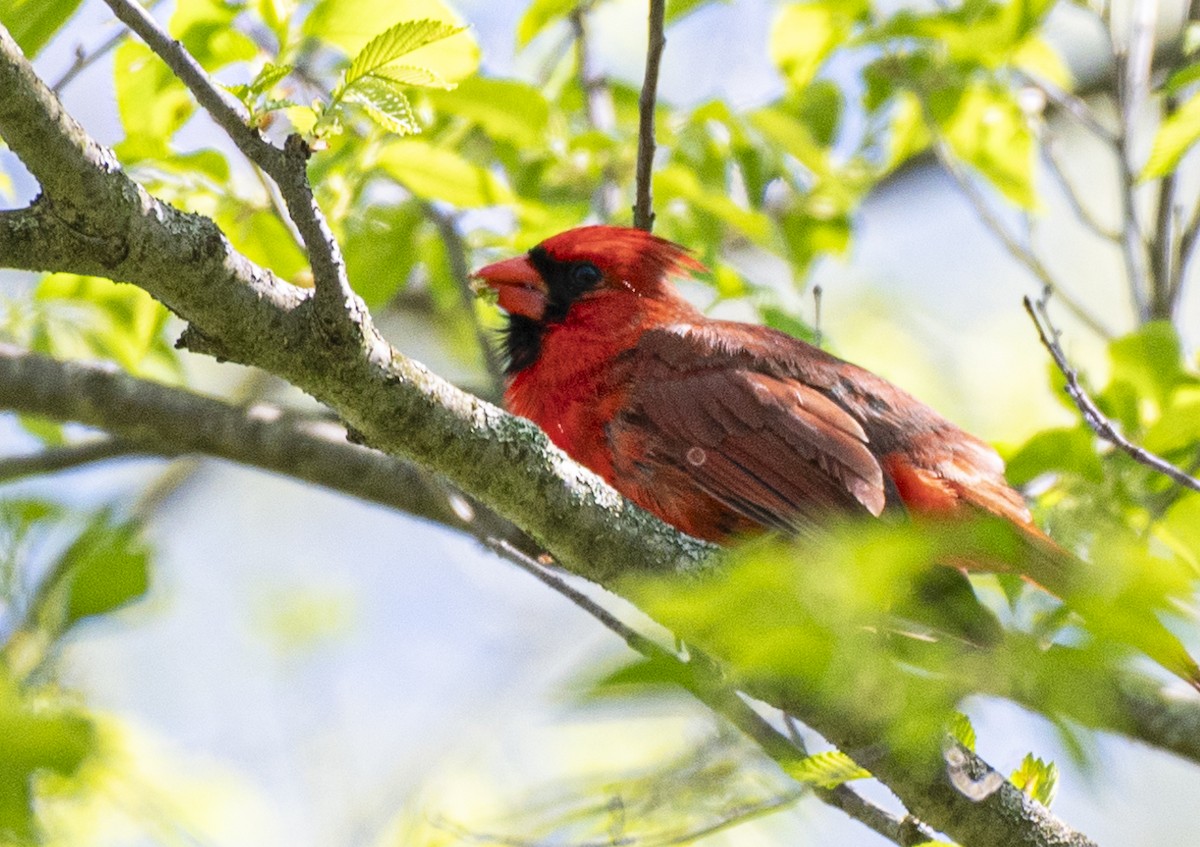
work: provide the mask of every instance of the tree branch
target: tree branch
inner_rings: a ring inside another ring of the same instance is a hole
[[[648,232],[653,228],[654,216],[651,193],[652,169],[655,150],[655,110],[660,62],[665,43],[664,29],[665,0],[649,0],[647,52],[644,79],[639,98],[639,136],[636,171],[636,193],[633,211],[633,225]]]
[[[1181,485],[1200,492],[1200,479],[1196,479],[1169,462],[1132,443],[1120,433],[1115,424],[1104,415],[1079,383],[1077,371],[1070,365],[1058,340],[1060,334],[1051,321],[1047,308],[1048,292],[1035,303],[1029,296],[1024,297],[1024,306],[1035,326],[1042,343],[1051,355],[1057,367],[1066,379],[1065,390],[1079,410],[1086,424],[1101,438],[1130,455],[1134,460],[1163,474]]]
[[[146,9],[132,0],[104,0],[116,16],[141,38],[191,91],[201,105],[247,157],[269,175],[279,188],[290,215],[303,239],[313,272],[316,305],[321,326],[334,342],[347,331],[355,313],[365,312],[365,307],[350,288],[340,248],[313,195],[307,173],[308,145],[300,135],[289,136],[283,149],[273,146],[250,123],[243,105],[216,85],[186,48],[162,29]]]
[[[470,285],[470,270],[466,247],[454,216],[440,210],[429,202],[423,205],[426,214],[438,229],[447,253],[449,268],[460,296],[460,300],[466,319],[471,323],[490,384],[488,398],[498,402],[503,395],[505,383],[504,370],[495,346],[490,340],[476,310],[477,298]]]
[[[132,453],[172,457],[194,452],[281,474],[431,520],[484,539],[503,538],[528,550],[530,545],[513,526],[484,507],[468,503],[410,463],[346,441],[345,429],[330,421],[309,418],[264,402],[241,408],[213,398],[133,377],[113,368],[76,362],[62,362],[0,343],[0,409],[94,426],[116,436],[110,440],[42,453],[63,467],[69,458],[76,464]],[[0,461],[0,481],[7,466],[15,468],[19,460]]]
[[[148,452],[135,444],[117,438],[104,438],[58,447],[52,447],[31,455],[0,458],[0,484],[29,476],[48,474],[72,469],[117,457],[144,454]],[[4,352],[0,347],[0,357]]]
[[[584,110],[587,123],[592,129],[605,133],[612,132],[615,117],[611,91],[607,78],[595,72],[592,66],[592,55],[587,17],[589,8],[581,3],[573,9],[568,17],[576,50],[576,71],[579,83],[584,95]],[[593,199],[593,206],[601,221],[609,221],[619,200],[619,189],[616,183],[613,160],[608,159],[603,167],[600,184]]]

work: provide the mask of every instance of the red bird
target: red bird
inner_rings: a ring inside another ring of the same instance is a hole
[[[953,517],[986,513],[1015,523],[1029,541],[1029,577],[1054,591],[1063,585],[1072,558],[1035,528],[1024,500],[1005,480],[999,454],[888,381],[795,338],[766,327],[708,318],[686,301],[668,279],[705,270],[684,248],[638,229],[588,225],[553,236],[523,255],[483,267],[474,275],[498,292],[499,305],[508,313],[506,402],[510,410],[535,422],[572,458],[596,472],[629,499],[686,533],[715,542],[764,527],[794,532],[839,514],[879,515],[892,507],[920,516]],[[1195,681],[1200,675],[1194,662],[1173,650],[1159,660]]]

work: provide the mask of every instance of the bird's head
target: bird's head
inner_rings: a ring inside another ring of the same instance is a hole
[[[511,315],[546,324],[562,321],[576,302],[596,297],[607,291],[625,291],[644,297],[662,296],[668,276],[688,274],[705,270],[687,249],[639,229],[604,225],[595,225],[571,229],[547,239],[524,255],[484,266],[472,276],[497,292],[499,305]]]

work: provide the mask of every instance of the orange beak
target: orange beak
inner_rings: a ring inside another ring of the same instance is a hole
[[[488,265],[474,272],[472,278],[481,281],[497,292],[500,307],[511,314],[520,315],[539,321],[544,314],[548,293],[544,280],[524,255]]]

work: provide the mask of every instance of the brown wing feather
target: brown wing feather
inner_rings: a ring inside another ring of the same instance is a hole
[[[653,490],[655,468],[666,467],[684,472],[697,488],[755,523],[788,530],[831,511],[863,511],[878,516],[886,502],[883,471],[868,446],[864,428],[845,409],[802,381],[731,364],[728,352],[708,350],[710,356],[677,357],[671,339],[682,345],[694,340],[675,335],[657,339],[657,330],[639,349],[638,370],[632,378],[625,411],[610,424],[609,439],[620,444],[634,431],[643,443],[642,458],[650,461],[631,462],[628,450],[613,450],[618,477],[638,478],[642,487]]]

